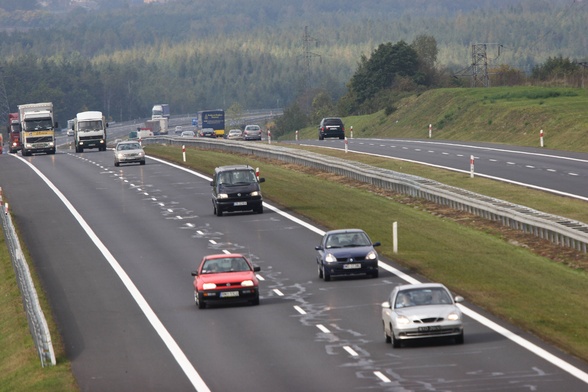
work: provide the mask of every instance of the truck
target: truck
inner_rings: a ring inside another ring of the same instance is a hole
[[[129,140],[134,140],[139,139],[139,141],[147,137],[153,137],[154,135],[151,129],[147,128],[143,128],[139,127],[136,131],[131,131],[129,134]]]
[[[148,119],[145,123],[145,128],[150,128],[154,135],[167,135],[168,133],[168,119],[164,117],[159,117],[161,118],[156,118],[149,120]]]
[[[170,111],[169,104],[155,104],[152,109],[152,119],[165,118],[169,120],[170,116]]]
[[[43,103],[35,103],[18,105],[19,114],[21,129],[21,134],[22,156],[28,156],[34,153],[40,153],[55,154],[56,149],[55,138],[55,129],[58,128],[58,123],[54,120],[53,105],[50,101]]]
[[[101,111],[85,111],[76,114],[72,127],[74,134],[74,139],[75,151],[78,153],[82,153],[85,149],[96,148],[100,151],[106,151],[107,143],[106,144],[107,136],[106,129],[108,125]]]
[[[197,114],[197,122],[199,130],[206,128],[213,128],[216,137],[224,137],[225,121],[225,114],[223,109],[217,109],[215,110],[209,110],[199,111]]]
[[[9,113],[8,117],[7,134],[8,132],[9,152],[11,153],[15,153],[22,149],[21,140],[21,128],[19,116],[18,111],[13,113]]]

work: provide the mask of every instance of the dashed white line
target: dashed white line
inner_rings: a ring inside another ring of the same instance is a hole
[[[273,289],[274,292],[279,296],[284,296],[284,294],[278,289]]]
[[[377,377],[383,382],[386,383],[390,383],[391,381],[390,379],[386,377],[383,373],[379,371],[375,371],[374,374]]]
[[[295,304],[294,308],[299,314],[303,315],[307,314],[300,306],[296,305]]]
[[[319,329],[324,333],[330,333],[330,330],[321,324],[319,324],[315,326]]]
[[[358,356],[358,353],[350,347],[348,346],[343,346],[344,350],[348,352],[351,356]]]

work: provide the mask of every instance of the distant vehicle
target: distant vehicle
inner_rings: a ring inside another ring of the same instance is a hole
[[[392,343],[394,348],[399,348],[402,341],[412,339],[442,337],[453,337],[456,344],[464,344],[463,320],[462,313],[456,303],[463,302],[463,297],[459,296],[452,298],[451,294],[445,286],[439,283],[426,283],[424,284],[412,284],[396,286],[392,291],[387,300],[382,303],[382,320],[386,343]]]
[[[182,126],[176,126],[175,129],[175,134],[177,135],[181,135],[182,131]]]
[[[74,143],[76,153],[82,153],[85,149],[92,148],[96,148],[100,151],[106,151],[107,144],[106,143],[107,136],[106,129],[108,125],[101,111],[85,111],[76,114],[72,128],[74,135]]]
[[[225,115],[224,110],[220,109],[210,110],[199,111],[197,114],[197,123],[200,129],[209,128],[213,128],[214,132],[217,137],[223,137],[225,132]]]
[[[319,126],[319,140],[324,140],[324,138],[338,137],[340,139],[345,139],[345,130],[343,122],[341,118],[333,117],[328,117],[322,119]]]
[[[202,128],[199,133],[199,137],[204,137],[215,138],[217,137],[213,128]]]
[[[380,246],[380,242],[372,243],[367,234],[362,229],[341,229],[326,232],[321,241],[320,245],[316,246],[317,254],[316,260],[318,271],[318,276],[326,281],[331,280],[331,277],[338,275],[357,275],[362,274],[377,278],[379,274],[378,263],[378,255],[374,248]]]
[[[265,178],[257,178],[256,174],[253,168],[247,165],[230,165],[215,168],[213,179],[210,183],[212,187],[212,195],[213,213],[220,217],[224,212],[243,211],[253,211],[259,213],[263,213],[263,201],[259,183],[265,182]]]
[[[143,149],[141,145],[138,141],[122,141],[116,144],[114,151],[114,165],[118,167],[123,163],[138,163],[141,165],[145,165],[145,154]]]
[[[169,104],[155,104],[152,109],[152,119],[165,118],[169,120],[170,116],[170,111]]]
[[[21,126],[18,112],[8,113],[8,122],[7,129],[8,133],[9,151],[11,153],[15,153],[22,149],[21,138]]]
[[[262,133],[261,129],[259,125],[246,125],[243,132],[243,139],[246,140],[262,140]]]
[[[216,303],[248,302],[253,305],[259,305],[259,282],[256,276],[255,272],[261,271],[259,266],[253,266],[242,254],[216,254],[203,257],[197,270],[190,274],[195,277],[193,282],[195,303],[199,309],[205,308],[207,304]]]
[[[74,136],[74,131],[71,129],[69,129],[66,131],[66,135],[69,136]]]
[[[168,133],[168,119],[164,117],[160,117],[158,118],[152,119],[145,121],[144,126],[144,128],[150,129],[153,133],[155,135],[167,135]]]
[[[196,135],[193,131],[189,130],[187,131],[182,131],[180,136],[186,138],[191,138],[196,137]]]
[[[239,129],[231,129],[228,134],[227,136],[227,140],[228,139],[236,140],[243,139],[243,132]]]
[[[21,125],[21,134],[22,156],[29,156],[34,153],[40,153],[55,154],[56,149],[55,138],[55,129],[58,128],[58,123],[54,121],[54,114],[52,101],[43,103],[38,103],[18,105],[20,123]]]

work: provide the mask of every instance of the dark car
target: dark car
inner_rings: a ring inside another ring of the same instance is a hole
[[[215,132],[213,128],[202,128],[199,133],[199,137],[203,137],[216,138],[216,136]]]
[[[322,239],[321,244],[315,247],[317,251],[317,258],[318,276],[328,282],[334,275],[367,275],[375,278],[379,276],[378,261],[378,255],[374,248],[380,245],[380,242],[372,243],[369,237],[363,230],[357,229],[343,229],[329,231],[325,233]]]
[[[345,139],[345,130],[343,122],[341,118],[333,117],[328,117],[322,119],[319,126],[319,140],[324,140],[324,138],[330,138],[337,137],[340,139]]]
[[[259,305],[259,283],[255,273],[260,271],[260,267],[251,265],[249,261],[241,254],[215,254],[203,257],[197,270],[192,272],[195,302],[199,309],[205,308],[208,303],[248,302],[254,305]]]
[[[222,216],[223,212],[246,211],[253,211],[259,213],[263,213],[263,201],[259,183],[265,182],[265,178],[258,178],[253,168],[247,165],[229,165],[215,168],[213,179],[210,183],[212,187],[212,200],[214,212],[217,216]]]

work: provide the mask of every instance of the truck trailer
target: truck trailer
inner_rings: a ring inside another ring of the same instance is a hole
[[[13,113],[9,113],[8,118],[8,123],[7,127],[9,147],[9,153],[15,153],[22,149],[21,138],[21,128],[19,116],[18,112]]]
[[[46,103],[38,103],[18,105],[21,128],[21,134],[22,156],[28,156],[34,153],[41,153],[54,154],[56,150],[55,139],[55,130],[59,126],[54,120],[53,105],[50,101]]]
[[[170,111],[169,104],[155,104],[152,109],[152,119],[165,118],[169,120],[170,116]]]
[[[84,112],[77,113],[72,128],[74,132],[74,137],[75,149],[78,154],[89,148],[97,148],[101,151],[106,151],[107,142],[106,144],[107,135],[106,130],[108,125],[101,111],[86,111]]]
[[[145,123],[145,128],[150,128],[154,135],[167,135],[168,133],[168,119],[164,117],[160,117],[162,118],[156,118],[149,120],[148,119]]]

